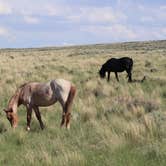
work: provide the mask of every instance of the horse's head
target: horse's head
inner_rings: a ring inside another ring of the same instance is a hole
[[[99,74],[101,78],[104,78],[105,76],[105,71],[103,65],[99,71]]]
[[[10,123],[13,128],[17,127],[18,122],[18,118],[16,113],[14,113],[12,108],[10,108],[2,110],[6,113],[6,116]]]

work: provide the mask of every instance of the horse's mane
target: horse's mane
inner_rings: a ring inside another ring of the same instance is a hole
[[[17,100],[18,101],[19,96],[22,89],[22,88],[26,86],[29,82],[25,83],[18,87],[16,91],[12,97],[11,97],[9,101],[9,105],[11,105]]]
[[[19,86],[19,88],[17,90],[22,88],[30,82],[26,82],[28,83],[25,83]]]

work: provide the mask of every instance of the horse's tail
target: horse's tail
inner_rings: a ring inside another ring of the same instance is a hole
[[[71,106],[76,93],[76,87],[73,85],[71,85],[68,97],[66,103],[66,107],[67,111],[66,109],[67,112],[65,113],[70,112],[70,108]]]
[[[65,117],[66,121],[66,127],[69,128],[70,128],[69,122],[70,122],[71,113],[71,109],[74,97],[75,97],[76,91],[76,87],[73,85],[71,85],[69,93],[65,106],[65,115],[66,119]],[[61,125],[63,124],[62,122]]]

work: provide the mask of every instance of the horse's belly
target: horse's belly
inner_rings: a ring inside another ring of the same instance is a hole
[[[45,88],[41,89],[43,90],[38,91],[37,90],[35,94],[34,92],[32,99],[32,103],[39,106],[48,106],[54,104],[57,100],[55,95],[51,89],[52,88],[49,87]]]
[[[34,100],[35,105],[40,106],[49,106],[53,104],[57,101],[55,98],[51,98],[43,97],[39,97],[35,99]]]
[[[116,72],[123,72],[124,70],[125,69],[120,69]]]
[[[123,72],[124,70],[125,69],[117,68],[116,70],[112,70],[112,72]]]

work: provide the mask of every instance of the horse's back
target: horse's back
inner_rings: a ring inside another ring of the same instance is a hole
[[[27,84],[22,88],[22,92],[20,98],[23,104],[30,104],[38,106],[48,106],[54,104],[58,99],[62,104],[66,102],[71,88],[71,82],[68,81],[63,79],[56,79],[46,83],[32,82],[31,82]]]
[[[56,102],[56,99],[54,94],[51,88],[50,83],[51,82],[45,83],[31,82],[33,83],[29,83],[29,85],[26,85],[30,87],[30,91],[29,96],[30,102],[32,105],[41,106],[47,106],[51,105]]]
[[[105,67],[106,65],[109,71],[109,69],[113,72],[124,72],[122,71],[126,70],[126,68],[130,68],[128,67],[132,68],[133,62],[133,60],[131,58],[127,57],[124,57],[120,58],[112,58],[108,60],[105,64]]]
[[[132,58],[127,57],[123,57],[119,59],[120,61],[124,63],[133,64],[133,62]]]
[[[124,68],[122,64],[121,63],[120,59],[114,58],[112,58],[108,60],[105,65],[108,71],[111,70],[109,71],[116,72],[123,72],[124,70]]]

